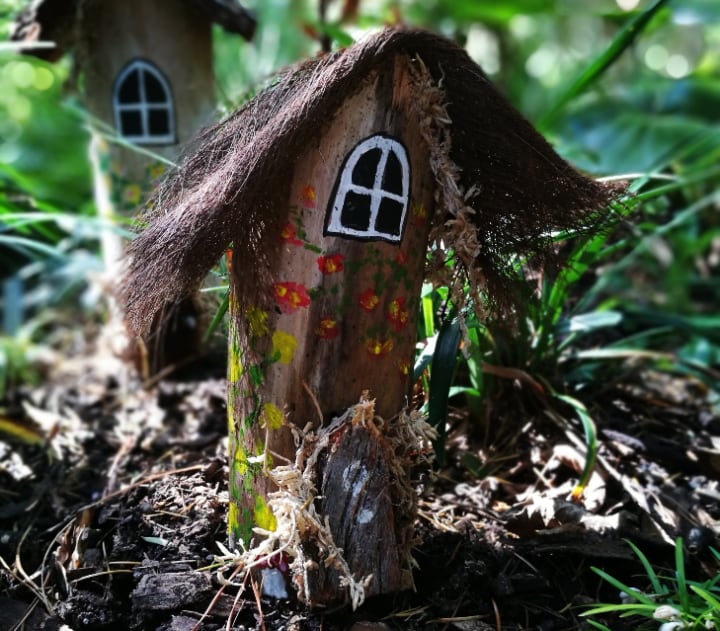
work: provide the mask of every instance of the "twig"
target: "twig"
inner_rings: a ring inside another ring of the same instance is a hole
[[[255,598],[258,611],[260,626],[262,631],[266,631],[266,630],[260,597],[260,592],[256,582],[251,572],[249,572],[251,584]],[[228,627],[227,631],[230,631]]]
[[[496,627],[496,631],[502,631],[502,627],[501,616],[495,599],[491,597],[491,603],[494,611]]]
[[[25,628],[24,625],[36,607],[39,600],[36,598],[28,607],[22,616],[8,631],[19,631]]]

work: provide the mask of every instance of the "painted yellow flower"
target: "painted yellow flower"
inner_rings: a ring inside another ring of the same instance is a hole
[[[131,184],[126,187],[124,193],[124,197],[125,201],[132,204],[136,204],[140,201],[142,193],[140,187],[136,184]]]
[[[273,430],[279,429],[282,425],[283,421],[283,413],[277,406],[272,403],[265,403],[263,406],[263,420],[264,424],[268,429]]]
[[[235,450],[235,452],[233,455],[233,465],[232,470],[234,475],[240,476],[244,476],[248,471],[248,462],[247,455],[244,449],[238,446]]]
[[[165,165],[160,163],[153,165],[150,169],[150,176],[152,179],[156,179],[162,176],[165,172]]]
[[[250,307],[246,313],[246,318],[252,335],[259,337],[266,335],[269,331],[267,323],[268,313],[265,311],[257,307]]]
[[[279,353],[279,362],[285,364],[289,364],[293,359],[297,345],[297,339],[292,335],[282,331],[275,331],[272,336],[273,354]]]

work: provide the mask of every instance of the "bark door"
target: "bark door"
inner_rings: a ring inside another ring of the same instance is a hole
[[[434,199],[434,181],[416,117],[411,113],[414,88],[409,69],[410,60],[398,58],[381,72],[371,74],[361,88],[345,102],[322,134],[295,165],[286,223],[277,236],[282,246],[272,271],[271,302],[265,305],[234,305],[234,327],[230,342],[230,451],[236,470],[230,481],[231,501],[230,532],[237,538],[248,538],[250,524],[273,526],[264,501],[269,487],[261,469],[280,457],[294,460],[295,446],[288,428],[280,425],[284,417],[300,428],[329,419],[357,402],[367,389],[379,415],[390,420],[407,404],[417,331],[416,322],[423,278],[427,238]],[[409,169],[409,192],[406,212],[398,242],[360,236],[327,234],[330,221],[327,213],[337,194],[338,175],[359,142],[379,134],[400,143],[406,150]],[[278,168],[289,167],[279,161]]]

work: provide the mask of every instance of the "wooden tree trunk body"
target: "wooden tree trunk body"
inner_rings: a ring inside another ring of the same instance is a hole
[[[237,538],[248,538],[252,523],[268,529],[274,524],[265,501],[271,486],[262,469],[295,459],[296,446],[283,418],[300,428],[329,420],[359,401],[365,390],[374,401],[377,414],[390,420],[407,405],[417,331],[416,322],[423,278],[427,238],[434,201],[433,178],[416,118],[411,115],[409,61],[401,58],[383,82],[381,73],[373,73],[353,98],[349,98],[328,126],[327,132],[296,161],[286,224],[277,236],[281,244],[271,272],[270,303],[254,305],[232,304],[233,330],[230,337],[230,457],[235,466],[230,479],[231,506],[230,533]],[[374,486],[387,484],[387,456],[381,442],[366,432],[351,430],[341,437],[343,457],[327,466],[325,479],[317,484],[323,514],[329,516],[333,535],[357,562],[351,570],[361,576],[376,570],[378,562],[390,565],[370,590],[378,593],[407,588],[407,574],[401,570],[401,552],[387,553],[396,545],[391,501]],[[335,197],[337,176],[357,141],[380,133],[399,139],[407,150],[410,173],[408,204],[401,238],[396,243],[328,235],[326,210]],[[373,486],[373,526],[388,533],[382,546],[368,530],[362,499],[351,495],[365,493]],[[367,458],[363,483],[344,485],[335,479],[353,460]],[[332,578],[319,577],[317,604],[338,598],[339,586],[333,595]],[[368,550],[365,559],[351,540],[357,534],[365,545],[375,545],[381,554]],[[236,283],[244,270],[231,270]]]

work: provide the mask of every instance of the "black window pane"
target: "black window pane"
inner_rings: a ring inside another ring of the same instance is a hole
[[[400,236],[401,220],[402,216],[403,204],[397,201],[386,198],[383,198],[380,204],[375,227],[376,231],[387,235]]]
[[[119,131],[122,136],[136,136],[143,135],[142,121],[140,112],[136,111],[122,111],[120,114],[120,125],[121,129]]]
[[[137,70],[128,74],[122,82],[118,94],[118,99],[121,104],[134,104],[140,102],[139,81],[139,74]]]
[[[154,108],[148,111],[148,127],[149,125],[148,133],[153,136],[166,135],[170,133],[170,128],[167,108],[158,109]]]
[[[167,95],[163,86],[157,78],[148,72],[143,73],[145,82],[145,94],[147,102],[152,103],[163,103],[169,100]]]
[[[350,191],[346,194],[341,214],[341,224],[345,227],[360,231],[367,231],[369,228],[371,199],[369,195],[362,195]]]
[[[357,185],[363,186],[369,188],[373,188],[378,164],[381,156],[381,151],[378,147],[367,151],[362,154],[354,167],[352,175],[352,182]]]
[[[402,195],[403,191],[402,182],[402,167],[398,158],[394,152],[390,151],[388,154],[385,170],[383,175],[382,186],[382,190],[399,195]]]

